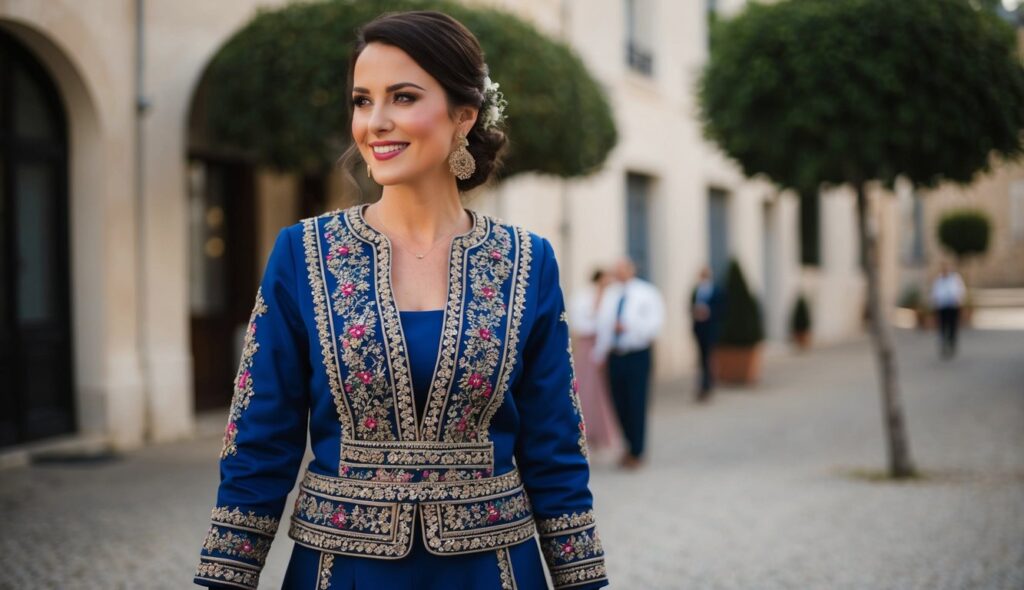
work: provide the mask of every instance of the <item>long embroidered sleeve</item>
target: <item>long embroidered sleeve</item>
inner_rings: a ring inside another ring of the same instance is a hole
[[[589,470],[584,422],[578,397],[564,300],[560,286],[557,262],[548,239],[540,238],[536,316],[525,345],[522,381],[517,389],[516,403],[521,415],[521,424],[515,452],[516,461],[533,508],[544,556],[556,588],[596,588],[608,585],[603,550],[595,525],[591,494],[588,487]]]
[[[292,234],[285,228],[278,236],[266,266],[246,333],[220,456],[220,484],[210,527],[202,547],[195,583],[210,587],[256,589],[261,570],[278,527],[286,498],[294,485],[306,444],[310,367],[307,331],[301,316],[297,296],[298,280]]]

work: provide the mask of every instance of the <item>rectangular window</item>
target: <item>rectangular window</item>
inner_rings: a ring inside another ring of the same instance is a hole
[[[801,265],[817,267],[821,265],[820,244],[820,195],[816,192],[808,191],[800,194],[799,211],[800,233],[800,253]]]
[[[653,14],[653,0],[625,0],[626,20],[626,51],[627,63],[632,70],[648,76],[653,74],[653,28],[654,23]]]
[[[708,188],[708,265],[715,277],[716,282],[724,281],[727,273],[729,257],[728,193],[722,189],[714,188]]]
[[[626,201],[627,207],[627,253],[634,262],[638,276],[647,280],[651,280],[651,265],[649,247],[651,197],[653,181],[651,177],[642,174],[628,173],[626,181],[627,187]]]

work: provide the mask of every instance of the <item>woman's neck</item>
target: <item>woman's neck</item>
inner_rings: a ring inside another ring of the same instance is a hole
[[[377,228],[396,234],[410,244],[430,245],[446,235],[464,233],[470,229],[471,220],[464,210],[455,183],[451,182],[451,187],[434,185],[433,190],[422,190],[406,185],[399,185],[384,187],[381,199],[367,209],[371,221],[376,221]]]

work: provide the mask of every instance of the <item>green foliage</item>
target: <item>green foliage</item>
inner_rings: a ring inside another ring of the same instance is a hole
[[[930,187],[943,180],[969,183],[977,171],[988,170],[992,153],[1015,159],[1024,151],[1019,131],[1024,127],[1024,69],[1016,52],[1015,31],[990,10],[977,9],[964,0],[784,0],[771,4],[750,3],[739,16],[715,24],[711,56],[700,81],[699,99],[705,135],[736,160],[748,176],[764,174],[781,187],[814,191],[821,183],[854,185],[876,179],[889,186],[902,174],[918,186]]]
[[[991,223],[988,216],[980,210],[962,209],[948,212],[942,216],[937,227],[937,237],[942,246],[954,253],[958,258],[986,253],[988,248],[991,230]]]
[[[796,300],[791,317],[790,325],[792,333],[799,333],[809,331],[811,327],[811,318],[810,309],[805,297],[801,293]]]
[[[726,282],[726,307],[720,342],[725,345],[741,347],[748,347],[756,345],[764,339],[764,333],[760,305],[756,298],[750,291],[738,262],[734,258],[729,264]]]
[[[217,142],[247,149],[261,163],[285,170],[316,170],[331,165],[350,142],[349,101],[347,82],[348,63],[357,28],[388,10],[432,9],[444,11],[464,23],[480,39],[493,81],[498,82],[509,103],[506,112],[510,146],[503,175],[533,172],[569,177],[586,175],[601,166],[618,139],[606,94],[569,46],[545,36],[520,18],[494,9],[465,7],[446,0],[333,0],[311,3],[295,3],[273,10],[263,10],[224,46],[211,63],[208,73],[207,125]]]

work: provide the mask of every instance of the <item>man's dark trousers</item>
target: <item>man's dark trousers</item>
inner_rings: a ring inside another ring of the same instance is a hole
[[[937,310],[939,322],[940,351],[943,356],[951,357],[955,354],[957,341],[957,332],[959,321],[960,307],[946,307]]]
[[[703,397],[709,394],[713,386],[713,379],[711,363],[711,358],[715,340],[712,326],[710,321],[695,322],[693,329],[698,346],[700,359],[701,371],[700,393]]]
[[[608,369],[611,393],[623,433],[628,445],[630,454],[636,457],[641,457],[644,450],[648,389],[651,366],[651,347],[622,354],[613,352],[608,356]]]

